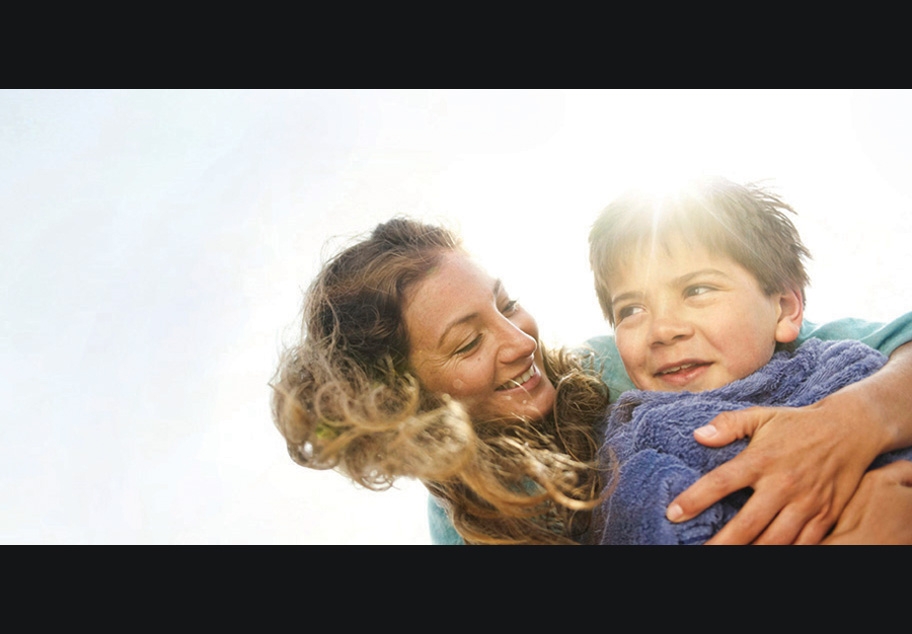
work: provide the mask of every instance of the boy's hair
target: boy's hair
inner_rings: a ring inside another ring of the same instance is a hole
[[[589,233],[590,265],[594,274],[595,287],[603,314],[615,326],[609,282],[611,275],[645,247],[654,248],[660,245],[667,249],[672,238],[681,238],[686,245],[702,246],[712,253],[723,253],[754,275],[765,293],[770,294],[793,288],[800,290],[804,302],[804,288],[810,282],[803,261],[811,256],[786,212],[794,214],[794,210],[774,194],[755,183],[740,185],[720,177],[696,180],[675,193],[659,195],[637,190],[622,195],[602,211]]]

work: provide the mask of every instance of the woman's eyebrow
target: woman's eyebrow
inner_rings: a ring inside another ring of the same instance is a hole
[[[437,346],[438,348],[442,346],[445,338],[451,329],[459,325],[470,321],[478,317],[478,312],[474,312],[458,318],[448,324],[443,331],[438,341]],[[492,295],[496,298],[502,287],[502,281],[498,279],[494,282]]]

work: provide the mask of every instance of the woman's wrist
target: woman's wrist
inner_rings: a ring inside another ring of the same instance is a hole
[[[872,461],[879,455],[893,450],[912,446],[912,392],[909,388],[912,384],[912,343],[908,343],[894,351],[886,365],[876,373],[856,383],[850,385],[812,405],[808,408],[832,413],[831,419],[847,427],[842,430],[853,441],[852,450]]]
[[[912,390],[909,389],[912,384],[912,343],[908,343],[895,350],[884,368],[858,385],[866,391],[865,401],[868,405],[868,410],[876,420],[872,422],[871,429],[879,429],[884,433],[883,445],[880,454],[912,445]]]

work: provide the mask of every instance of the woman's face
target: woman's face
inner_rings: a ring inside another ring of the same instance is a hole
[[[461,403],[476,421],[519,416],[539,419],[553,408],[555,389],[543,371],[543,361],[535,319],[509,297],[500,281],[492,278],[463,252],[449,252],[441,257],[440,265],[425,278],[407,291],[403,315],[410,342],[409,362],[426,388],[436,393],[447,393]]]

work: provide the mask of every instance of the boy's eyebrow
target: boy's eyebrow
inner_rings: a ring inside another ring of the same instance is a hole
[[[448,324],[442,333],[437,344],[437,348],[441,347],[446,336],[452,328],[472,320],[478,316],[477,311],[461,317],[454,320]],[[492,295],[496,298],[499,293],[502,286],[502,281],[498,279],[494,282]]]
[[[706,268],[690,272],[673,279],[672,282],[676,285],[680,285],[685,284],[691,280],[691,279],[705,275],[713,275],[727,278],[728,276],[723,272],[717,269],[711,268]]]
[[[638,299],[643,297],[644,293],[640,291],[631,291],[627,292],[611,297],[611,303],[616,304],[621,301],[625,301],[634,299]]]

